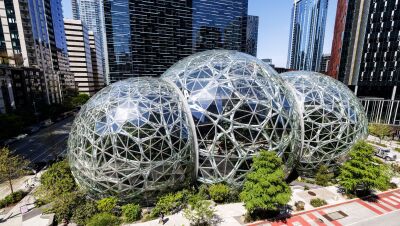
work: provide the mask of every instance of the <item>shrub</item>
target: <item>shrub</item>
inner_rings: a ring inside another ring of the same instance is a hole
[[[17,203],[23,199],[27,194],[27,192],[20,190],[17,191],[13,193],[8,195],[1,200],[0,201],[0,208],[3,208],[13,204]]]
[[[98,201],[97,202],[97,207],[100,212],[108,213],[112,213],[112,211],[114,211],[117,205],[118,199],[114,197],[106,197],[108,198],[104,198]]]
[[[208,190],[208,186],[205,184],[203,184],[199,186],[198,190],[198,194],[204,198],[202,199],[206,199],[206,200],[210,198]]]
[[[303,201],[298,201],[296,202],[295,203],[296,211],[300,211],[304,210],[305,204]]]
[[[222,203],[226,201],[229,197],[230,193],[230,189],[227,185],[221,184],[214,184],[209,187],[209,193],[212,200],[218,203]]]
[[[314,207],[318,207],[322,206],[327,205],[327,202],[323,199],[317,198],[312,199],[310,200],[310,204]]]
[[[394,149],[396,152],[400,152],[400,148],[396,148],[398,147],[394,148]]]
[[[96,202],[89,200],[87,202],[82,205],[79,205],[74,211],[72,217],[72,221],[77,224],[80,225],[86,225],[91,217],[98,213],[97,204]]]
[[[124,219],[124,221],[128,223],[136,221],[140,219],[141,215],[141,207],[137,204],[127,204],[121,207],[122,211],[122,215]]]
[[[307,185],[306,186],[305,184],[304,189],[306,191],[310,189]]]
[[[173,212],[181,210],[186,204],[188,201],[190,194],[186,189],[175,194],[168,194],[161,197],[158,201],[155,207],[151,212],[151,216],[153,217],[157,217],[161,214],[159,213],[169,214],[173,213]]]
[[[83,205],[85,201],[85,197],[83,193],[77,192],[73,192],[71,193],[63,194],[54,199],[53,206],[52,204],[51,208],[46,210],[46,213],[54,213],[56,221],[60,222],[63,219],[71,219],[75,209],[76,209],[81,205]]]
[[[87,224],[87,226],[117,226],[121,224],[121,222],[119,218],[115,216],[110,213],[98,213],[100,214],[95,214],[95,215],[91,217]]]
[[[216,211],[215,210],[212,206],[212,205],[211,201],[207,200],[201,200],[191,205],[189,205],[183,212],[183,216],[189,220],[193,225],[209,225],[210,222],[214,216]]]

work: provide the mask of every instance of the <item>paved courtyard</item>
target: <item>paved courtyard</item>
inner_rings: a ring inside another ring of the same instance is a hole
[[[381,221],[386,218],[382,218],[387,214],[390,214],[390,221],[384,223],[385,226],[396,226],[400,225],[400,189],[395,190],[379,194],[376,198],[371,198],[367,200],[355,199],[325,207],[323,207],[308,211],[300,212],[285,220],[276,221],[274,222],[264,221],[248,224],[250,226],[281,226],[285,225],[290,226],[307,226],[324,225],[328,226],[355,225],[384,225],[382,224],[376,224],[375,219],[382,217]]]

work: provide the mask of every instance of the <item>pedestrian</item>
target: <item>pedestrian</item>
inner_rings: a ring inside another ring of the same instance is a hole
[[[160,224],[164,225],[164,214],[162,211],[160,214],[160,218],[159,223],[162,223]]]

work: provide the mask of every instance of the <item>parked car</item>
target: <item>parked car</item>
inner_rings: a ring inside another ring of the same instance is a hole
[[[395,161],[397,159],[397,155],[392,152],[391,151],[390,149],[386,148],[378,148],[375,154],[377,156],[381,158],[386,160],[387,161]]]

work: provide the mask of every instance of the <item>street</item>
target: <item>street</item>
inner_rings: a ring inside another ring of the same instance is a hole
[[[21,155],[33,163],[44,163],[54,159],[61,154],[66,150],[66,146],[69,133],[74,117],[68,117],[46,128],[42,129],[36,133],[27,136],[9,145],[10,150],[17,154]]]

